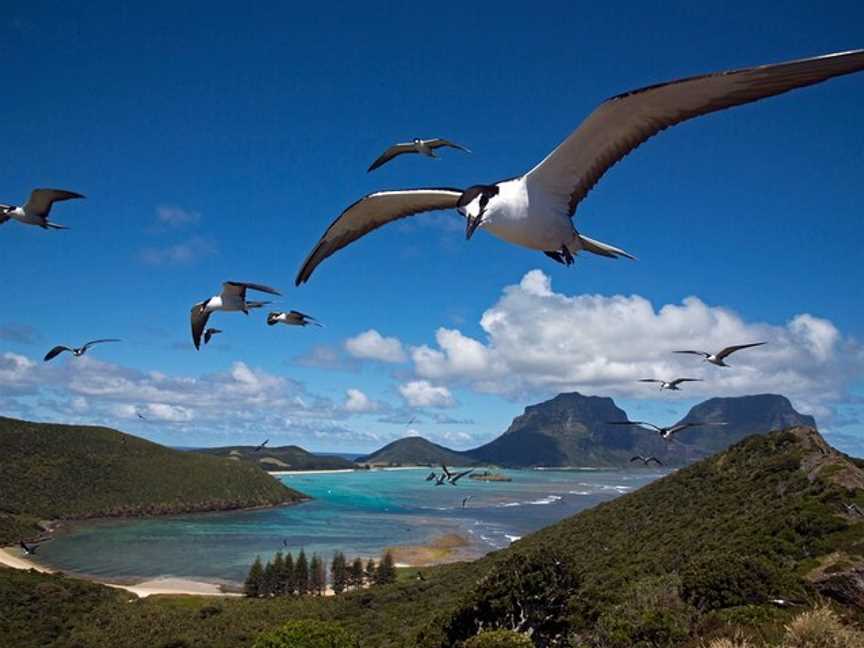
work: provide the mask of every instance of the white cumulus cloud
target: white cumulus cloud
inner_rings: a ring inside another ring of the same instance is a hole
[[[354,413],[364,413],[377,411],[381,405],[369,398],[365,393],[358,389],[354,388],[349,388],[346,392],[346,400],[343,406],[344,410]]]
[[[449,389],[443,386],[435,386],[426,380],[417,380],[405,383],[399,386],[399,391],[408,404],[413,407],[426,407],[447,408],[455,406],[455,401]]]
[[[371,329],[345,341],[345,347],[349,354],[356,358],[372,360],[389,363],[400,363],[406,361],[406,354],[399,339],[392,337],[384,337],[377,330]]]
[[[864,348],[841,334],[831,321],[804,312],[783,324],[748,322],[732,310],[706,304],[697,297],[688,297],[679,304],[656,306],[640,295],[569,295],[553,291],[550,278],[538,269],[526,274],[518,285],[506,287],[498,301],[483,314],[480,325],[485,335],[479,339],[452,328],[438,328],[434,345],[424,345],[410,349],[416,377],[441,384],[460,384],[476,391],[514,398],[572,390],[628,397],[654,397],[657,389],[637,382],[641,378],[702,377],[706,382],[688,384],[678,397],[701,397],[771,392],[788,395],[799,408],[819,416],[831,413],[832,404],[843,400],[849,385],[864,373]],[[675,349],[720,350],[727,345],[766,341],[768,345],[734,354],[728,361],[732,368],[717,368],[700,361],[698,357],[672,354]]]

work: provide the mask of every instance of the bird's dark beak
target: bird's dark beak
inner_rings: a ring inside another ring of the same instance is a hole
[[[470,240],[474,233],[481,223],[481,216],[478,215],[473,217],[469,216],[466,221],[466,240]]]

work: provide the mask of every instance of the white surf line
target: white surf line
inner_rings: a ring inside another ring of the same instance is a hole
[[[362,469],[340,469],[326,470],[320,469],[318,470],[291,470],[267,471],[269,475],[278,476],[292,475],[315,474],[347,473],[360,472],[367,472]]]

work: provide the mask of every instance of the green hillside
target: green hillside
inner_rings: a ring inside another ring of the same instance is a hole
[[[429,441],[423,437],[413,436],[397,440],[368,455],[357,458],[356,462],[361,464],[380,465],[419,465],[438,466],[442,463],[454,466],[471,465],[478,462],[466,454],[452,450]]]
[[[676,472],[642,489],[553,525],[479,561],[424,570],[426,581],[407,580],[393,585],[326,599],[219,600],[166,597],[126,603],[126,596],[70,579],[0,569],[0,641],[0,645],[40,648],[163,646],[250,647],[256,636],[293,618],[337,621],[361,638],[361,647],[459,647],[480,629],[507,628],[530,634],[535,646],[581,648],[703,648],[715,637],[738,637],[752,648],[775,646],[793,617],[820,600],[832,601],[848,622],[864,623],[864,517],[846,510],[847,502],[864,507],[864,471],[832,448],[812,428],[795,428],[744,440],[727,451]],[[769,601],[779,598],[795,601],[795,607],[782,609]]]
[[[864,507],[864,471],[828,446],[814,428],[800,427],[746,439],[725,452],[684,468],[635,492],[582,513],[536,533],[487,559],[484,578],[463,598],[455,610],[445,613],[423,633],[422,646],[450,646],[473,635],[479,628],[500,627],[529,631],[539,645],[664,646],[683,645],[695,636],[705,638],[735,626],[758,637],[777,631],[786,614],[768,602],[774,598],[811,602],[819,592],[842,599],[851,574],[864,569],[864,517],[848,512],[844,504],[854,502]]]
[[[286,487],[256,467],[245,463],[174,450],[109,428],[35,423],[0,417],[0,544],[9,544],[38,533],[37,520],[173,514],[275,505],[299,501],[303,495]]]
[[[290,446],[266,447],[256,452],[254,446],[232,446],[194,449],[194,452],[222,457],[237,461],[244,461],[252,463],[268,471],[293,470],[318,470],[349,469],[354,467],[354,463],[341,457],[335,456],[326,456],[313,454],[298,446]]]

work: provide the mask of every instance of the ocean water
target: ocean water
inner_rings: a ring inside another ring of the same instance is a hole
[[[268,560],[278,550],[316,552],[329,559],[339,549],[348,556],[379,557],[384,548],[395,545],[423,545],[446,533],[458,533],[471,541],[470,554],[480,556],[591,506],[634,490],[666,473],[658,470],[635,468],[626,470],[542,470],[502,471],[512,482],[484,482],[463,478],[456,487],[424,481],[429,470],[413,469],[361,471],[346,473],[292,474],[279,477],[285,484],[315,498],[299,505],[262,510],[182,516],[142,520],[108,521],[78,526],[40,547],[39,560],[56,569],[115,581],[171,576],[229,583],[241,583],[256,555]],[[461,502],[470,495],[464,508]]]

